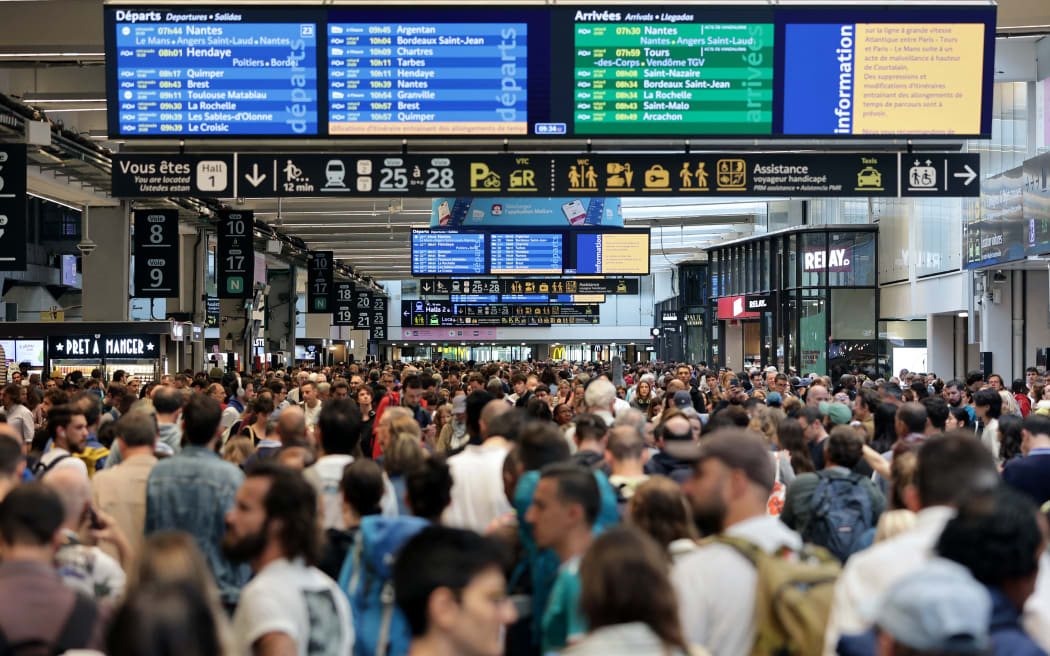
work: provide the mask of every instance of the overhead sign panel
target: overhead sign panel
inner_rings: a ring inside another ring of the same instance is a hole
[[[200,155],[114,154],[112,158],[111,182],[113,196],[121,198],[186,196],[197,197],[228,197],[234,194],[234,155]]]
[[[27,267],[26,253],[27,237],[27,219],[26,196],[27,187],[26,164],[26,146],[17,144],[0,144],[0,271],[25,271]]]
[[[372,298],[371,321],[371,331],[368,339],[375,341],[382,341],[387,339],[387,319],[388,299],[380,295],[374,295]]]
[[[85,335],[47,338],[49,360],[92,360],[97,361],[103,359],[157,359],[160,354],[159,335],[131,334],[116,336]]]
[[[446,199],[437,205],[438,224],[452,227],[470,223],[469,217],[495,212],[504,212],[500,199],[511,193],[525,199],[557,199],[557,204],[542,210],[549,215],[558,212],[561,225],[583,228],[603,226],[604,198],[674,195],[711,198],[800,196],[805,197],[977,197],[980,192],[978,155],[965,153],[912,153],[903,156],[886,152],[845,154],[672,153],[637,155],[447,155],[438,157],[415,155],[306,154],[154,155],[115,155],[112,177],[115,197],[211,196],[230,197],[286,197],[431,198],[449,193],[469,192],[474,197]]]
[[[308,286],[307,313],[331,313],[331,296],[333,288],[334,255],[332,251],[315,251],[311,259],[308,271]]]
[[[259,10],[216,11],[215,6],[181,9],[106,9],[106,50],[115,56],[106,56],[110,134],[124,136],[217,136],[260,135],[310,136],[318,134],[318,13],[300,9],[296,13]]]
[[[355,312],[354,308],[355,294],[354,282],[336,282],[334,288],[333,305],[332,309],[333,319],[333,325],[340,326],[354,326],[355,322],[354,320]]]
[[[996,9],[990,6],[888,3],[865,5],[763,5],[728,2],[724,5],[428,5],[286,6],[219,9],[215,6],[105,6],[108,125],[112,137],[283,137],[512,138],[753,137],[990,136]]]
[[[135,296],[146,298],[165,298],[178,297],[179,258],[178,210],[135,210],[134,215],[134,251],[135,257],[134,280]]]
[[[595,325],[599,323],[600,309],[597,304],[568,305],[546,304],[457,304],[443,301],[403,300],[401,308],[401,327],[468,327],[582,325]]]
[[[500,295],[523,294],[624,295],[637,295],[639,291],[639,282],[637,278],[593,278],[571,279],[477,279],[424,278],[419,281],[421,295],[432,296],[440,296],[456,294],[479,294]]]
[[[216,263],[218,298],[247,299],[252,297],[253,289],[255,260],[253,246],[254,217],[252,211],[221,211],[219,216],[217,240]]]

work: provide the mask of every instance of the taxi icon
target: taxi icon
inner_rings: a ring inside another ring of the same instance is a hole
[[[882,188],[882,176],[881,172],[871,166],[865,166],[858,174],[858,188]]]

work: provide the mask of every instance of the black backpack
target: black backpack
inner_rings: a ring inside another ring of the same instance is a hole
[[[861,485],[862,477],[852,471],[847,478],[832,478],[824,470],[816,474],[820,480],[813,494],[810,505],[811,518],[801,532],[804,541],[824,547],[842,562],[859,549],[862,535],[874,525],[875,518],[868,490]]]
[[[98,616],[97,606],[91,598],[76,591],[73,607],[55,642],[50,645],[42,640],[36,639],[10,643],[0,630],[0,656],[57,656],[73,649],[83,649],[89,642],[94,631]]]

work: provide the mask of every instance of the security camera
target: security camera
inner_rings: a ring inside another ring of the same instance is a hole
[[[77,244],[77,248],[84,256],[88,256],[97,248],[97,244],[93,241],[89,239],[86,239]]]

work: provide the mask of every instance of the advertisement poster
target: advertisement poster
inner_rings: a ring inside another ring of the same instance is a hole
[[[812,372],[823,374],[827,371],[826,317],[824,311],[816,312],[811,312],[810,316],[800,316],[801,371],[807,375]]]
[[[1025,258],[1025,246],[1034,235],[1025,233],[1023,202],[1024,173],[1022,167],[1018,167],[984,180],[982,184],[980,202],[976,215],[965,223],[965,240],[967,245],[966,266],[970,268],[1004,263]]]
[[[497,226],[620,227],[624,225],[621,203],[618,198],[581,198],[437,198],[432,201],[431,227],[493,227]]]
[[[1025,233],[1025,255],[1040,255],[1050,252],[1050,154],[1045,154],[1025,161],[1023,165],[1023,187],[1022,202],[1023,226]]]

